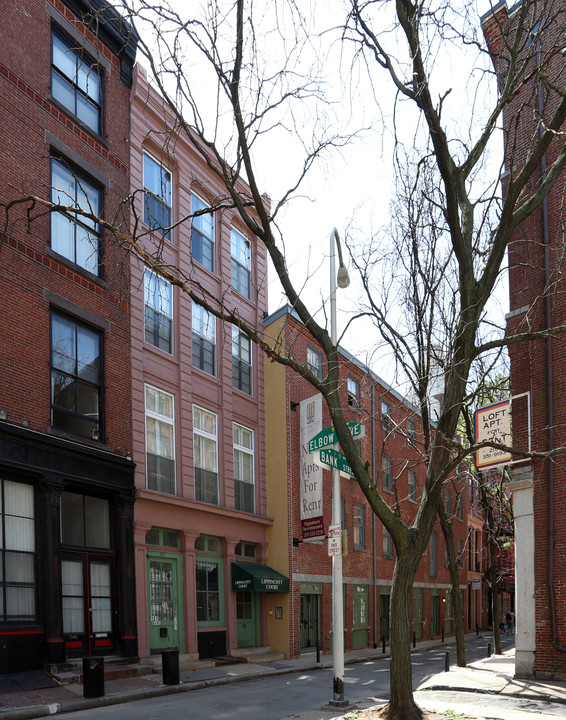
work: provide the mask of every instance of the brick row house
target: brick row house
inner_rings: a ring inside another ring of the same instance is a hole
[[[131,416],[129,278],[121,252],[97,223],[69,213],[44,214],[37,205],[27,218],[25,206],[12,206],[0,247],[0,284],[3,304],[0,353],[0,673],[61,663],[74,656],[102,654],[137,656],[133,535],[134,472]],[[136,43],[128,28],[109,7],[98,23],[90,24],[89,18],[103,3],[77,0],[23,0],[2,5],[4,36],[0,49],[0,105],[3,158],[0,182],[3,204],[18,200],[27,191],[110,218],[129,189],[129,98]]]
[[[511,473],[515,522],[516,642],[516,673],[520,676],[566,678],[566,593],[564,583],[566,575],[566,460],[560,455],[548,461],[540,459],[515,465]],[[527,156],[548,125],[549,119],[563,101],[564,73],[564,41],[566,17],[564,3],[550,1],[541,4],[517,3],[509,7],[505,1],[498,3],[482,19],[482,28],[497,74],[507,69],[512,38],[520,22],[525,32],[516,64],[528,59],[525,71],[530,80],[516,79],[520,87],[503,112],[505,172],[502,180],[503,192],[507,192],[510,178],[522,169]],[[507,317],[507,334],[539,331],[566,324],[563,271],[565,176],[562,172],[542,205],[514,230],[509,248],[510,311]],[[509,347],[512,395],[519,398],[513,402],[513,444],[524,450],[544,451],[566,445],[566,422],[565,383],[562,375],[566,359],[564,345],[560,338],[547,337],[513,344]],[[538,186],[564,147],[563,125],[547,148],[533,172],[529,191]],[[528,409],[526,393],[530,394],[532,430],[529,446]]]
[[[331,564],[326,540],[308,542],[303,535],[304,517],[309,515],[301,488],[320,486],[324,534],[332,521],[332,472],[317,466],[315,457],[308,453],[304,428],[312,421],[317,432],[330,425],[328,410],[307,381],[291,370],[271,362],[266,369],[266,435],[271,439],[267,461],[268,511],[275,521],[269,532],[269,564],[290,578],[290,595],[269,597],[269,633],[272,647],[292,657],[319,649],[331,653],[332,639],[331,614]],[[415,408],[341,347],[342,401],[347,421],[364,425],[365,435],[359,440],[362,457],[369,462],[383,497],[398,503],[401,514],[409,522],[416,514],[426,472],[421,419]],[[342,528],[347,534],[347,553],[343,558],[345,650],[377,646],[389,638],[390,593],[395,559],[392,537],[374,515],[354,478],[346,477],[341,480]],[[488,626],[488,590],[484,578],[484,541],[483,526],[477,504],[477,490],[473,477],[463,469],[445,486],[444,505],[453,519],[454,542],[462,572],[460,587],[464,597],[464,625],[469,631]],[[444,537],[438,522],[414,581],[411,630],[416,640],[438,638],[455,633]],[[323,354],[291,309],[285,306],[265,319],[265,336],[271,342],[277,342],[289,354],[322,377],[325,371]]]
[[[174,647],[192,657],[215,657],[238,653],[238,649],[268,646],[265,577],[278,576],[266,567],[268,518],[265,473],[264,355],[233,324],[222,322],[180,290],[134,261],[132,265],[132,399],[134,438],[133,451],[136,462],[135,543],[139,654],[143,657]],[[201,152],[185,135],[174,133],[175,120],[157,93],[149,86],[144,69],[136,65],[132,95],[131,178],[136,211],[146,243],[160,246],[160,261],[182,272],[191,288],[229,308],[237,307],[239,315],[254,327],[260,325],[267,307],[267,265],[265,248],[251,237],[233,209],[205,210],[218,205],[227,193],[207,166]],[[175,224],[192,213],[192,223]]]

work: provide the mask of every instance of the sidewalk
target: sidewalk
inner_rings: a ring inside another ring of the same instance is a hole
[[[79,683],[54,687],[38,688],[0,694],[0,720],[11,720],[40,717],[128,702],[134,700],[190,691],[195,689],[277,675],[282,675],[332,666],[332,656],[323,656],[318,664],[314,654],[295,659],[264,663],[245,663],[180,671],[180,685],[163,685],[161,674],[105,680],[104,697],[89,699],[83,697],[84,687]],[[456,693],[455,698],[463,699],[467,695],[477,697],[493,695],[566,704],[566,682],[546,682],[514,679],[514,651],[502,655],[484,659],[462,668],[452,665],[449,671],[430,676],[416,690],[417,702],[425,708],[432,704],[440,711],[439,702],[448,700],[446,693]],[[345,653],[345,664],[388,658],[388,653],[368,648]],[[321,718],[336,718],[338,711],[326,712],[308,710],[300,716],[301,720],[313,720]],[[419,643],[417,649],[435,647],[450,650],[454,640],[443,645],[439,642]],[[509,718],[513,715],[495,714],[490,707],[490,717]],[[451,710],[455,705],[452,700],[448,706]],[[486,647],[489,638],[485,637]]]

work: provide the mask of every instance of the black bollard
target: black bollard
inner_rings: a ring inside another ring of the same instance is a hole
[[[316,660],[317,664],[320,663],[320,641],[318,637],[317,636],[316,645]]]
[[[479,626],[480,625],[476,624],[476,635],[479,636]]]
[[[178,685],[180,681],[179,672],[179,653],[177,649],[162,650],[162,665],[163,685]]]
[[[86,698],[95,698],[104,696],[104,657],[83,657],[83,696]]]
[[[445,632],[444,627],[442,627],[441,634],[441,642],[444,643],[445,641]]]
[[[445,654],[445,669],[444,667],[445,672],[448,672],[450,669],[450,653],[447,651]]]
[[[413,631],[413,648],[416,648],[416,633],[417,632]]]
[[[382,638],[382,653],[385,654],[386,650],[386,640],[384,635]]]
[[[487,647],[487,652],[486,656],[487,658],[491,657],[492,653],[492,643],[490,642]]]

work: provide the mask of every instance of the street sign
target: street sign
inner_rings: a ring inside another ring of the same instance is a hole
[[[345,456],[338,451],[331,448],[327,449],[321,449],[319,452],[319,459],[318,464],[323,467],[329,470],[337,469],[343,477],[354,477],[354,474]]]
[[[338,442],[334,426],[332,426],[322,430],[322,431],[310,439],[308,446],[309,454],[325,448],[330,447]],[[365,428],[361,423],[347,422],[348,425],[354,438],[360,438],[364,436]]]
[[[341,555],[342,550],[341,543],[341,524],[336,524],[334,525],[330,525],[328,531],[328,556]]]

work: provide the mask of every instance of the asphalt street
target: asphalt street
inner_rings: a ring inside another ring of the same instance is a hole
[[[177,720],[239,720],[279,720],[301,714],[308,710],[318,710],[332,698],[333,669],[318,669],[274,677],[267,677],[161,697],[138,700],[127,703],[66,714],[67,720],[166,720],[171,717]],[[345,666],[345,696],[350,701],[364,707],[386,701],[389,695],[389,659],[380,658]],[[446,646],[413,652],[413,684],[416,689],[427,677],[443,671],[447,649]],[[469,662],[485,657],[487,646],[485,637],[467,643],[467,658]],[[453,709],[456,699],[449,700],[445,693],[428,691],[427,699],[437,698],[439,705],[443,702]],[[530,712],[549,712],[544,703],[534,703]],[[504,637],[503,650],[513,647],[514,637]],[[456,661],[454,645],[449,650],[452,664]],[[495,698],[490,698],[489,702],[495,709]],[[558,714],[564,715],[564,706],[560,706]],[[497,698],[497,703],[511,702]]]

